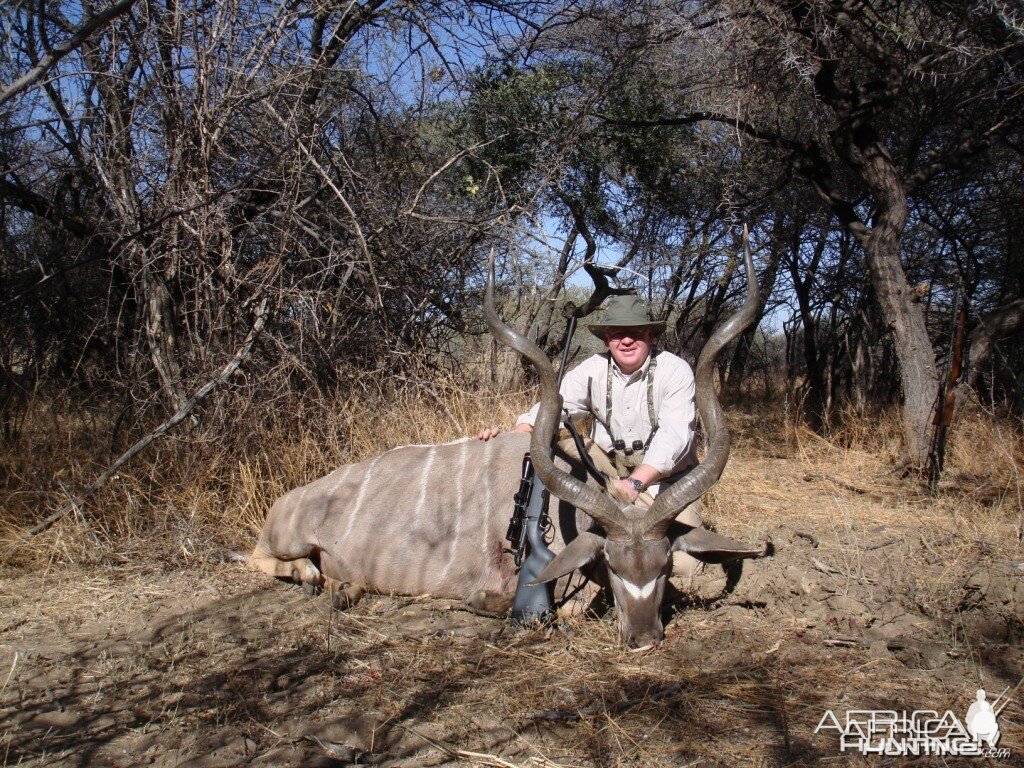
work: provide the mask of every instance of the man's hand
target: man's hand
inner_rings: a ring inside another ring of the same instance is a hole
[[[476,437],[477,440],[487,441],[501,433],[501,428],[489,428],[481,431]],[[533,428],[530,424],[520,424],[513,428],[512,432],[528,433],[532,432]]]
[[[645,489],[649,488],[653,484],[659,481],[662,477],[660,472],[649,465],[642,464],[633,470],[630,476],[642,484]],[[627,478],[622,478],[615,481],[624,498],[628,499],[630,503],[635,503],[640,493]]]
[[[622,493],[623,497],[627,499],[631,504],[635,502],[640,492],[625,478],[621,478],[614,481]]]

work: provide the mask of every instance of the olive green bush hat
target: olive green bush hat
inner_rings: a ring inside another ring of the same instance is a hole
[[[649,329],[656,335],[664,331],[666,326],[664,321],[650,319],[650,315],[647,305],[638,296],[631,294],[613,296],[607,302],[602,309],[598,310],[597,319],[587,325],[589,331],[602,340],[606,331],[611,328],[638,328]]]

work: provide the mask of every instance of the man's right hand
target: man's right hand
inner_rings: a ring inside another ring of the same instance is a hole
[[[501,433],[501,428],[489,428],[481,431],[476,437],[477,440],[487,441]],[[533,428],[530,424],[520,424],[513,428],[512,432],[528,433],[532,432]]]

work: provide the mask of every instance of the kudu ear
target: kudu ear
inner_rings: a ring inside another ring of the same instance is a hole
[[[703,528],[690,528],[679,524],[677,533],[674,525],[668,533],[672,539],[671,550],[685,552],[704,562],[711,563],[722,563],[738,559],[762,557],[768,552],[766,547],[753,548],[744,543]]]
[[[530,585],[534,586],[554,580],[588,564],[599,556],[604,548],[605,538],[590,532],[583,532],[563,549],[544,569]]]

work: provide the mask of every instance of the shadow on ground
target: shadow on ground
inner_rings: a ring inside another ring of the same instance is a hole
[[[329,612],[327,601],[226,565],[203,574],[166,574],[162,592],[143,609],[125,607],[126,620],[116,627],[98,617],[55,637],[34,622],[14,622],[2,635],[5,684],[0,695],[3,765],[93,766],[384,765],[487,764],[496,755],[518,766],[541,754],[557,765],[813,765],[826,758],[840,759],[835,737],[812,733],[825,709],[907,708],[965,709],[981,679],[990,690],[1017,683],[1022,667],[1014,627],[1005,610],[967,611],[958,630],[906,608],[900,616],[883,610],[894,598],[869,570],[861,575],[868,592],[810,585],[794,574],[801,537],[788,537],[784,557],[750,564],[733,593],[689,600],[673,618],[663,648],[639,655],[618,648],[611,621],[575,620],[562,630],[510,634],[502,622],[461,612],[449,601],[371,596],[346,613]],[[805,562],[831,563],[828,546],[815,544],[801,556]],[[1019,745],[1020,729],[1007,722],[1002,745]],[[235,593],[211,600],[197,582]],[[23,600],[30,600],[31,580],[19,580]],[[821,582],[841,580],[825,568]]]

